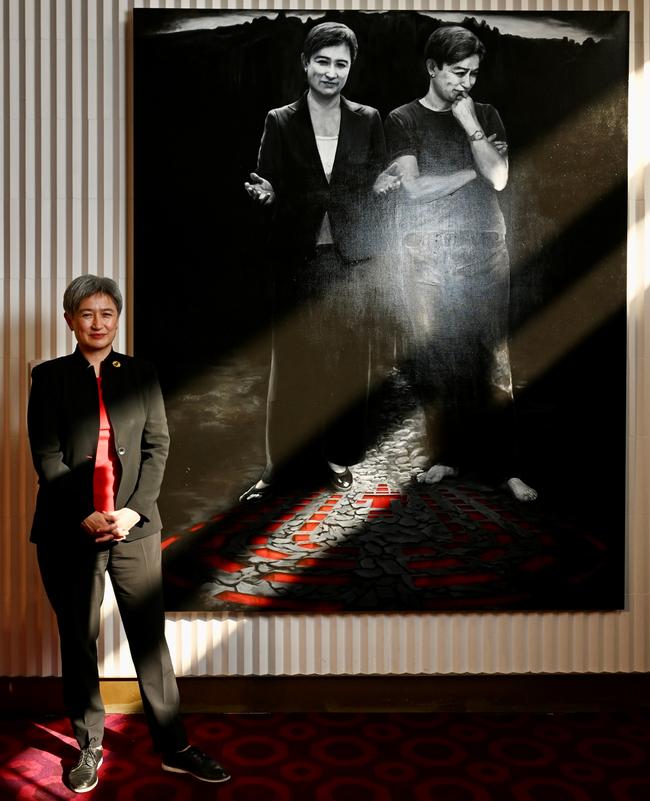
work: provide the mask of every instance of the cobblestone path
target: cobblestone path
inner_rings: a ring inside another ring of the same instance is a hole
[[[548,518],[539,504],[521,505],[504,492],[462,480],[448,480],[433,488],[416,482],[424,466],[421,414],[411,411],[401,420],[392,407],[384,411],[394,421],[354,470],[354,486],[346,495],[321,488],[292,495],[286,494],[254,507],[238,507],[166,537],[163,541],[167,607],[178,610],[353,611],[572,608],[584,584],[597,576],[609,555],[607,545],[574,523]]]

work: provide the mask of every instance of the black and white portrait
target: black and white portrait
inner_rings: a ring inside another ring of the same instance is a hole
[[[331,612],[446,610],[621,609],[624,590],[628,16],[625,12],[538,13],[171,11],[134,11],[134,205],[135,353],[156,363],[173,441],[160,499],[168,609]]]

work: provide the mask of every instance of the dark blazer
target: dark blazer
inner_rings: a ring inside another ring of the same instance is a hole
[[[299,100],[284,107],[271,110],[267,115],[258,158],[257,172],[272,183],[276,194],[271,240],[273,252],[282,257],[309,257],[313,254],[324,213],[328,212],[335,246],[344,261],[349,262],[368,259],[380,250],[379,201],[372,191],[373,184],[385,165],[386,153],[382,121],[376,109],[341,99],[341,119],[338,144],[330,182],[324,174],[308,109],[307,96],[303,95]]]
[[[80,529],[81,522],[93,511],[93,476],[99,429],[99,401],[94,370],[77,348],[73,354],[42,363],[33,369],[28,411],[28,431],[34,465],[40,481],[31,535],[32,542],[43,541],[52,536],[86,536]],[[141,520],[128,534],[129,541],[160,531],[162,525],[156,502],[159,494],[169,447],[169,438],[163,399],[154,368],[148,363],[113,351],[101,364],[102,394],[113,431],[121,472],[115,508],[129,507],[141,515]]]

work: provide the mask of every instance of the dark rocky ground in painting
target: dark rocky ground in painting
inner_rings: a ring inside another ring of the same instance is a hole
[[[375,413],[375,438],[363,461],[354,468],[355,483],[349,493],[336,493],[318,483],[284,489],[263,504],[244,507],[236,502],[237,494],[258,478],[262,467],[265,372],[248,370],[240,376],[231,370],[199,380],[181,399],[192,422],[182,446],[188,453],[206,450],[205,466],[166,500],[182,511],[163,538],[167,606],[169,610],[351,611],[611,608],[614,602],[603,592],[602,579],[613,556],[608,541],[585,522],[577,508],[573,514],[542,499],[534,504],[520,504],[502,489],[460,476],[432,488],[416,481],[426,463],[423,448],[423,418],[402,375],[393,371]],[[206,445],[215,431],[222,432],[220,453],[210,453]],[[200,381],[220,388],[219,396],[201,388]],[[238,458],[242,450],[254,457],[245,462]],[[228,440],[227,432],[237,429],[237,439]],[[219,399],[228,396],[234,400],[226,407]]]

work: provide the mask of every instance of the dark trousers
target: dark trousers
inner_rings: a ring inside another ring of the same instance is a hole
[[[104,706],[100,695],[97,656],[97,643],[106,572],[110,576],[137,675],[145,712],[155,749],[164,752],[182,750],[188,743],[179,715],[179,694],[164,633],[164,609],[162,593],[160,536],[153,535],[129,542],[121,542],[103,547],[84,542],[66,543],[62,541],[38,543],[38,563],[47,595],[56,614],[60,638],[64,699],[65,708],[80,748],[101,746],[104,730]]]
[[[267,405],[267,467],[262,478],[270,483],[292,466],[304,468],[309,463],[329,461],[343,465],[354,464],[362,458],[365,440],[369,382],[370,340],[367,321],[367,276],[372,263],[345,264],[332,247],[318,247],[315,257],[290,266],[276,279],[273,330],[272,358]]]
[[[408,235],[404,241],[408,281],[408,299],[414,347],[410,361],[412,381],[424,408],[431,461],[458,467],[478,469],[496,481],[518,475],[512,382],[508,346],[508,324],[510,281],[508,252],[502,235],[490,232],[442,232]]]

